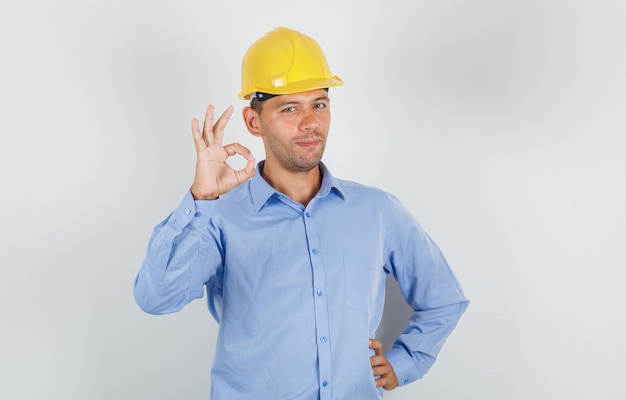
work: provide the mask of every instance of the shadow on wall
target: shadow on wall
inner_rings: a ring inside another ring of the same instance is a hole
[[[377,339],[383,343],[383,348],[385,352],[390,350],[393,343],[406,327],[409,319],[412,313],[412,309],[407,304],[401,292],[398,284],[392,276],[388,275],[386,282],[386,291],[385,304],[382,319],[378,329],[376,333]]]

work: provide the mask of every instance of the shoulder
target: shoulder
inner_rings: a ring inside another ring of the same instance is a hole
[[[395,195],[378,187],[371,186],[348,180],[337,179],[347,206],[351,209],[360,212],[366,212],[371,215],[377,215],[389,229],[394,230],[399,226],[404,225],[416,227],[421,230],[421,224],[401,200]]]
[[[345,195],[346,199],[350,201],[365,201],[370,202],[373,204],[386,204],[391,205],[394,203],[399,202],[396,196],[380,188],[348,180],[336,179],[339,185],[340,189]]]

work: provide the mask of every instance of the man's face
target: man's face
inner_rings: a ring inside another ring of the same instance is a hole
[[[264,102],[262,111],[259,115],[259,125],[262,132],[266,154],[266,162],[277,163],[287,170],[293,172],[305,172],[317,167],[322,157],[330,124],[330,111],[329,104],[330,100],[326,91],[321,89],[298,93],[282,95],[269,99]]]

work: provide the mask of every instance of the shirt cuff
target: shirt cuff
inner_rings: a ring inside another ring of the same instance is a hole
[[[421,378],[420,373],[416,367],[415,363],[411,356],[406,353],[402,348],[394,347],[386,355],[387,359],[393,368],[397,378],[399,386],[403,386]]]
[[[181,229],[190,224],[195,227],[206,226],[210,218],[210,209],[214,207],[215,200],[194,200],[190,190],[185,195],[183,199],[172,215],[175,224]]]

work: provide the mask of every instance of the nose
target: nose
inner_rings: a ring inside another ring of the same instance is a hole
[[[301,120],[299,125],[300,130],[305,131],[312,131],[316,129],[319,125],[319,120],[317,115],[316,115],[314,110],[308,109],[303,112]]]

